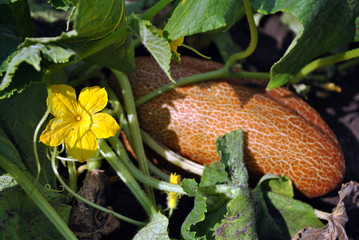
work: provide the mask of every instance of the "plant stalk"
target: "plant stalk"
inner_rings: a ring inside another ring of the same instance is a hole
[[[250,32],[250,43],[246,50],[243,51],[232,55],[226,62],[225,65],[226,68],[231,68],[238,60],[243,59],[249,56],[253,53],[256,48],[258,40],[258,34],[257,29],[253,15],[252,9],[249,0],[243,0],[246,15],[249,26]]]
[[[154,206],[152,202],[143,191],[140,186],[128,170],[104,140],[99,140],[99,148],[102,155],[116,172],[117,174],[130,190],[136,198],[147,213],[149,217],[153,216],[156,212]],[[141,171],[141,175],[145,176],[144,175]],[[116,138],[117,137],[113,137],[109,139]]]
[[[108,139],[111,145],[111,146],[114,150],[119,158],[121,162],[131,173],[137,180],[145,184],[160,190],[170,192],[174,192],[180,194],[185,194],[185,193],[180,185],[173,184],[155,179],[149,176],[145,175],[134,166],[128,157],[126,153],[126,151],[121,141],[117,138],[112,137]]]
[[[144,20],[149,20],[153,18],[155,16],[169,4],[170,4],[172,0],[161,0],[158,2],[140,17]]]
[[[293,83],[299,82],[301,80],[307,75],[313,71],[321,67],[329,65],[348,60],[358,57],[359,57],[359,48],[355,48],[357,49],[350,50],[343,53],[337,54],[331,56],[318,59],[315,60],[311,62],[301,69],[294,77],[290,82]]]
[[[117,80],[120,85],[124,99],[126,110],[129,127],[131,133],[132,145],[136,154],[138,161],[140,170],[142,171],[145,176],[150,176],[149,170],[143,144],[138,121],[137,115],[136,108],[132,92],[131,86],[126,75],[123,73],[116,70],[112,70]],[[147,185],[144,185],[146,192],[155,206],[155,199],[153,189]]]

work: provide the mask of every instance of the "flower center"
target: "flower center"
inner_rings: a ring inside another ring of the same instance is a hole
[[[75,118],[75,120],[79,122],[79,120],[80,122],[82,118],[81,115],[76,115]]]

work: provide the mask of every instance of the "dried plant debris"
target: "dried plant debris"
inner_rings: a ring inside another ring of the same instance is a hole
[[[357,210],[359,206],[359,183],[352,181],[343,185],[342,188],[339,192],[339,201],[336,207],[334,208],[332,213],[327,213],[319,211],[316,211],[318,218],[328,221],[327,225],[322,228],[315,228],[307,227],[303,229],[296,233],[292,240],[344,240],[348,239],[345,229],[345,226],[349,219],[348,216],[348,212],[353,210]]]
[[[113,232],[120,224],[113,214],[106,213],[89,206],[83,202],[76,200],[72,209],[69,225],[79,239],[88,240],[92,239],[97,240]],[[108,195],[110,190],[109,188],[110,184],[107,175],[102,170],[92,170],[87,173],[82,186],[78,192],[82,196],[88,200],[97,204],[111,209],[111,207],[106,206],[107,202],[106,198]]]

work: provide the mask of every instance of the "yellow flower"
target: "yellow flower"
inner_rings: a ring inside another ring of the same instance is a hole
[[[167,198],[167,205],[170,210],[172,210],[176,208],[177,204],[177,200],[179,195],[178,194],[173,192],[169,192]],[[170,180],[169,182],[173,184],[180,184],[181,175],[172,174],[171,172],[170,176]]]
[[[170,49],[171,51],[176,54],[178,58],[180,57],[180,53],[178,53],[177,48],[183,45],[184,41],[184,37],[183,36],[179,38],[170,42],[169,41]],[[158,30],[158,31],[162,36],[163,34],[163,30]]]
[[[51,113],[56,117],[48,123],[46,128],[42,133],[40,137],[40,141],[49,146],[57,146],[64,143],[69,154],[80,162],[83,162],[92,157],[97,149],[97,139],[106,138],[116,135],[120,127],[113,117],[108,114],[98,112],[104,109],[108,101],[107,93],[105,89],[98,86],[83,88],[77,102],[75,90],[70,86],[62,84],[60,85],[50,85],[53,97]],[[49,99],[47,99],[47,104],[49,103]]]
[[[177,39],[170,42],[170,47],[171,51],[175,53],[179,58],[180,54],[180,53],[177,52],[177,48],[183,45],[184,39],[184,37],[181,37]]]

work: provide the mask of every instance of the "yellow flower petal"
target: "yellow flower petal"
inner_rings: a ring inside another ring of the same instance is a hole
[[[177,52],[177,48],[181,46],[182,46],[182,45],[184,41],[184,37],[181,37],[175,40],[170,42],[170,48],[172,52],[174,52],[179,58],[180,54]]]
[[[52,91],[52,106],[51,113],[56,117],[65,118],[76,113],[77,109],[77,105],[76,94],[75,89],[70,86],[63,84],[59,84],[61,85],[51,85],[50,87]],[[47,99],[47,104],[49,103],[49,99]]]
[[[71,122],[65,121],[62,119],[57,118],[50,120],[50,121],[46,127],[46,128],[42,133],[39,140],[45,144],[45,145],[52,146],[57,146],[64,142],[64,137],[69,128],[70,124],[71,126]]]
[[[82,90],[79,96],[79,97],[78,101],[80,106],[86,109],[86,111],[92,115],[100,111],[106,107],[108,100],[107,93],[105,89],[98,86],[93,86],[95,87],[87,87],[83,89]]]
[[[92,116],[93,123],[91,129],[92,131],[98,139],[107,138],[111,137],[116,135],[119,129],[119,126],[115,119],[110,115],[105,113],[98,113]]]
[[[70,130],[65,138],[65,142],[66,148],[71,156],[76,159],[80,162],[83,162],[92,157],[95,153],[97,149],[97,141],[95,135],[91,132],[89,127],[84,127],[83,124],[74,124]]]

